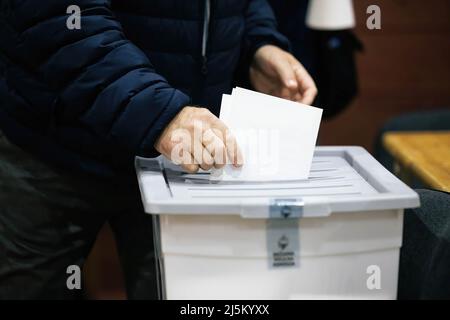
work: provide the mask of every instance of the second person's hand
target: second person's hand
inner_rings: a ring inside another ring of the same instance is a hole
[[[317,88],[312,78],[300,62],[291,54],[273,45],[265,45],[258,49],[255,54],[250,70],[250,80],[255,89],[261,92],[272,95],[309,105],[312,104],[317,94]]]

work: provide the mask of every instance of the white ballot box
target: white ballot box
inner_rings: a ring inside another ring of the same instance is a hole
[[[136,167],[144,208],[154,219],[154,239],[157,250],[161,297],[165,299],[395,299],[396,295],[404,209],[420,206],[418,195],[384,168],[366,151],[359,147],[317,147],[315,153],[309,180],[279,182],[209,181],[208,173],[186,174],[161,158],[155,159],[136,158]]]

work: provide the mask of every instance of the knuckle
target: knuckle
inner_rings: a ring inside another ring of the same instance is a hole
[[[198,129],[202,127],[202,123],[201,122],[197,120],[198,121],[193,121],[192,124],[191,124],[194,129]]]
[[[215,163],[214,166],[216,169],[220,169],[224,167],[226,165],[223,163]]]
[[[196,173],[198,170],[198,165],[190,164],[188,165],[186,165],[185,164],[184,169],[190,173]]]
[[[204,114],[207,115],[205,114],[210,114],[210,111],[206,108],[200,108],[200,109],[203,115]]]
[[[212,165],[211,164],[203,163],[201,166],[202,169],[206,171],[210,170],[212,167]]]
[[[162,153],[170,153],[172,149],[172,143],[168,142],[164,142],[160,144],[159,148]]]
[[[184,107],[182,111],[186,113],[191,113],[193,112],[195,108],[191,106],[188,106]]]
[[[223,144],[224,143],[217,143],[215,148],[216,152],[216,153],[220,154],[224,154],[226,152],[225,147]]]
[[[198,111],[198,114],[202,117],[208,117],[210,113],[208,109],[204,108],[200,108]]]
[[[189,132],[190,135],[194,130],[198,129],[199,126],[198,121],[190,121],[186,124],[186,128]]]

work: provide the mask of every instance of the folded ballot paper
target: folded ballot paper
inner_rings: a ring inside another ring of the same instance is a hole
[[[303,180],[308,178],[311,166],[322,114],[322,109],[240,88],[234,88],[231,95],[223,95],[220,114],[220,118],[228,127],[235,136],[244,156],[244,165],[239,169],[229,164],[219,170],[213,170],[209,179],[227,181],[278,181]]]

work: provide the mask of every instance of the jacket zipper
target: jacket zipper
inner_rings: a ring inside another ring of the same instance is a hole
[[[204,7],[205,5],[204,14],[203,28],[202,45],[202,66],[201,70],[204,75],[206,75],[208,71],[207,66],[207,48],[209,33],[210,18],[211,12],[211,1],[209,0],[204,0]]]

